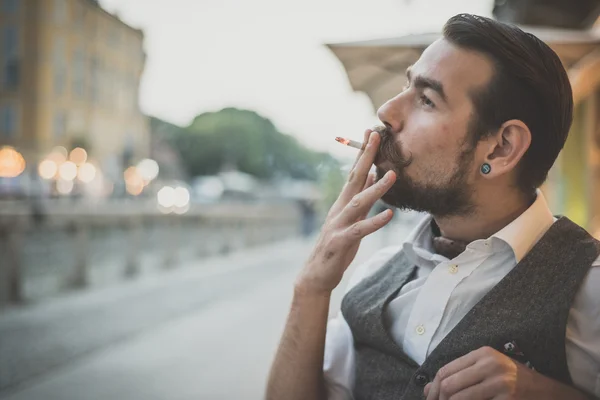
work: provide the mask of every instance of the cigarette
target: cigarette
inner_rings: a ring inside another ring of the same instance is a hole
[[[338,142],[353,148],[364,150],[365,146],[363,143],[356,141],[340,137],[337,137],[334,139]]]

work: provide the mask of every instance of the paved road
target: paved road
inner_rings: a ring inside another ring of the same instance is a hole
[[[12,310],[0,316],[0,398],[10,400],[85,400],[108,399],[147,400],[208,399],[262,399],[267,373],[284,324],[291,297],[292,283],[312,244],[312,240],[293,240],[255,249],[223,258],[207,260],[156,276],[92,292],[76,293],[33,307]],[[382,235],[369,237],[364,243],[354,265],[358,264],[383,244],[390,244]],[[338,309],[344,284],[348,281],[348,273],[341,286],[333,295],[332,314]],[[395,231],[394,238],[404,235],[406,230],[400,228]]]

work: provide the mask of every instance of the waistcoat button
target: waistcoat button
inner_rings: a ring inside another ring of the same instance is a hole
[[[415,382],[417,385],[422,387],[426,386],[429,382],[429,378],[426,374],[422,373],[417,373],[414,378]]]

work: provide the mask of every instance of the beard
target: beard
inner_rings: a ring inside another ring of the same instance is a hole
[[[389,205],[400,209],[431,213],[436,217],[443,217],[467,215],[473,212],[475,207],[472,198],[472,190],[468,182],[468,175],[473,154],[476,146],[465,146],[457,158],[457,164],[449,177],[434,183],[419,183],[406,174],[406,169],[413,161],[412,154],[405,158],[401,142],[395,141],[394,137],[386,127],[376,127],[375,129],[381,136],[380,146],[375,162],[377,166],[377,180],[381,179],[388,170],[381,166],[388,166],[396,173],[397,179],[393,186],[382,196],[382,200]]]

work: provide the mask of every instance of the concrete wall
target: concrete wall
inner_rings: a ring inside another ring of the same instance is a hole
[[[0,306],[12,303],[36,301],[74,289],[106,285],[143,275],[159,273],[187,262],[194,262],[194,267],[202,268],[202,259],[253,246],[293,237],[300,234],[301,216],[295,204],[233,204],[196,206],[184,215],[161,214],[152,207],[131,203],[107,206],[81,207],[66,202],[44,209],[38,218],[32,216],[31,207],[24,204],[0,209]]]

